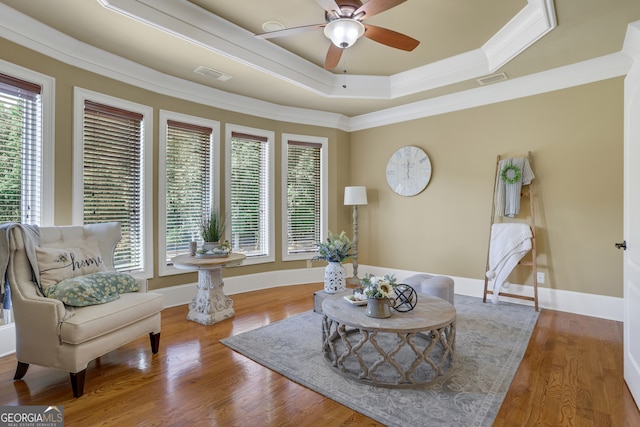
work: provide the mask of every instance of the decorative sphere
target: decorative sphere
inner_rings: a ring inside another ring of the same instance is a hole
[[[414,308],[417,303],[418,298],[415,289],[408,285],[404,284],[400,284],[395,287],[396,299],[396,304],[393,308],[397,311],[402,312],[406,312],[410,311]]]

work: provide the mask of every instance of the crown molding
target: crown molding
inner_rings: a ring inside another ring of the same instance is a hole
[[[280,105],[230,93],[170,76],[78,41],[0,3],[0,36],[25,47],[73,66],[157,93],[182,99],[221,109],[278,121],[311,125],[341,130],[349,132],[417,119],[475,107],[625,75],[631,66],[631,55],[624,53],[640,50],[640,42],[635,36],[640,30],[640,21],[631,24],[625,40],[623,51],[557,69],[470,90],[349,118],[343,114]]]
[[[70,65],[150,91],[234,112],[280,121],[314,125],[344,130],[348,129],[348,117],[335,113],[285,106],[223,91],[168,75],[81,42],[39,22],[5,5],[0,2],[0,36],[8,40]]]
[[[578,63],[490,85],[452,94],[352,117],[349,122],[349,131],[355,131],[418,119],[515,99],[567,88],[626,75],[632,64],[631,58],[623,52],[618,52]]]
[[[529,0],[528,4],[497,33],[480,48],[451,57],[391,76],[391,98],[409,95],[484,76],[491,73],[500,68],[557,26],[552,0]]]
[[[155,0],[97,0],[101,5],[107,9],[146,24],[211,51],[319,94],[328,94],[336,84],[336,78],[332,73],[268,41],[256,38],[254,34],[186,0],[159,1]]]
[[[529,0],[525,8],[493,36],[482,48],[487,57],[489,74],[493,72],[507,63],[557,26],[553,0]]]
[[[340,84],[341,75],[334,74],[266,40],[257,39],[254,34],[211,13],[185,0],[159,2],[155,0],[98,0],[102,5],[108,9],[144,23],[278,78],[320,95],[333,98],[392,99],[483,76],[505,64],[557,26],[552,0],[532,0],[484,45],[476,51],[472,51],[390,76],[349,75],[350,83],[348,88],[343,88]]]
[[[628,26],[622,51],[626,54],[631,58],[640,58],[640,20],[632,23]]]

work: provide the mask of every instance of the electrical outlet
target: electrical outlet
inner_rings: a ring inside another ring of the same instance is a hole
[[[545,273],[543,272],[537,272],[537,282],[540,284],[544,284],[545,282]]]
[[[312,260],[307,260],[307,268],[312,268]]]

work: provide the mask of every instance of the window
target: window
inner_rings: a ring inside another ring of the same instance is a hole
[[[317,242],[321,241],[327,226],[327,207],[326,198],[327,178],[326,153],[327,139],[300,135],[283,134],[283,189],[286,189],[286,196],[283,201],[283,260],[310,259],[317,253]]]
[[[227,194],[231,220],[230,239],[233,251],[244,253],[248,256],[245,264],[274,261],[274,231],[273,212],[274,208],[273,197],[273,133],[261,130],[229,125],[227,131],[229,181]]]
[[[164,219],[159,222],[159,254],[161,275],[174,274],[181,272],[170,268],[170,259],[175,256],[189,252],[189,243],[194,240],[201,244],[200,225],[202,216],[213,208],[219,206],[219,189],[218,185],[219,167],[219,123],[204,119],[161,110],[160,118],[163,128],[160,135],[159,188],[159,217]]]
[[[141,274],[150,277],[151,263],[150,201],[151,197],[151,133],[152,109],[147,107],[76,88],[76,113],[79,117],[80,129],[76,128],[80,138],[75,142],[76,177],[82,179],[75,193],[74,222],[82,224],[114,221],[121,222],[122,238],[116,249],[114,260],[117,270]]]
[[[1,62],[0,67],[0,222],[19,222],[28,224],[49,225],[53,224],[53,180],[52,105],[53,79],[7,63]]]

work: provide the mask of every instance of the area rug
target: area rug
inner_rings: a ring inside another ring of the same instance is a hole
[[[388,426],[491,426],[523,356],[538,316],[533,307],[503,302],[496,304],[484,303],[478,298],[456,295],[457,325],[454,365],[446,374],[427,385],[414,389],[393,389],[376,387],[342,376],[324,358],[322,351],[322,315],[311,311],[244,333],[224,339],[222,343],[236,351],[302,385]]]

